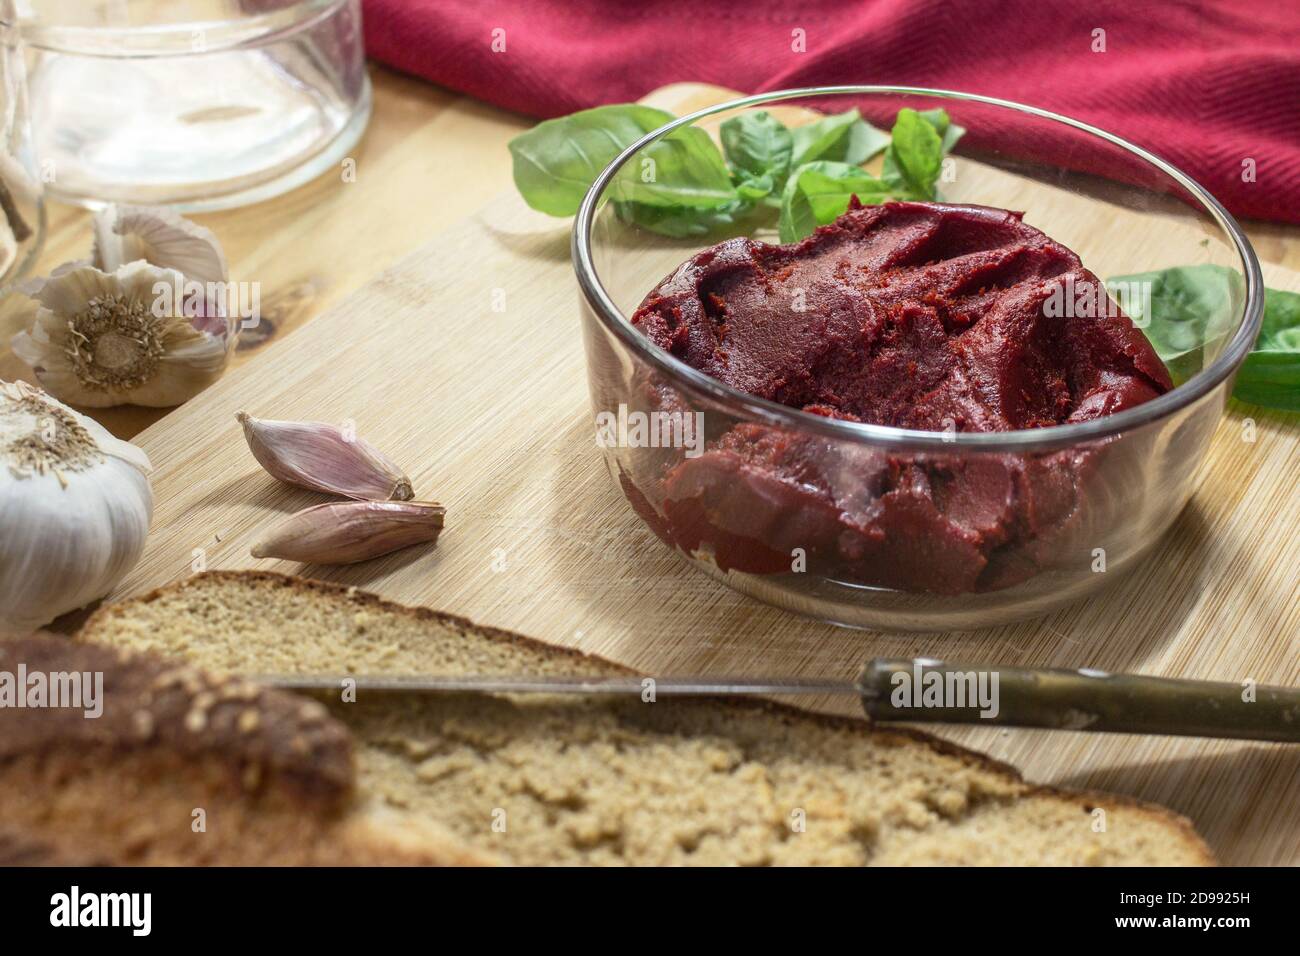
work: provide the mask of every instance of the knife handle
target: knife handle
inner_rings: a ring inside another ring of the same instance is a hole
[[[1077,670],[963,666],[930,659],[879,659],[868,661],[857,680],[865,712],[872,720],[977,724],[1090,731],[1300,742],[1300,690],[1288,688],[1246,685]]]

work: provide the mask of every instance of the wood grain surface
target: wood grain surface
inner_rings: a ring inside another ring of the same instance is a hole
[[[410,101],[379,95],[376,125],[360,152],[358,184],[318,183],[261,207],[202,219],[228,239],[237,271],[287,284],[320,283],[261,346],[208,391],[144,429],[136,439],[154,460],[157,510],[145,557],[109,599],[117,600],[208,568],[266,568],[358,585],[403,602],[431,605],[659,673],[849,675],[870,655],[933,655],[970,662],[1102,668],[1169,676],[1300,685],[1300,518],[1295,487],[1300,438],[1298,418],[1233,404],[1220,429],[1200,489],[1169,535],[1102,595],[1037,621],[967,633],[904,635],[838,629],[764,606],[709,579],[662,546],[631,511],[605,470],[593,437],[566,222],[533,214],[511,191],[504,142],[513,129],[488,111],[399,83]],[[971,728],[939,731],[942,736],[1014,764],[1035,782],[1115,791],[1162,803],[1189,816],[1225,863],[1300,863],[1300,748],[1261,744]],[[448,505],[447,529],[436,548],[417,548],[346,569],[252,560],[248,546],[274,519],[322,498],[278,484],[257,468],[233,418],[240,408],[262,417],[347,421],[407,468],[418,495]],[[1096,226],[1096,208],[1073,210],[1066,190],[1019,198],[1066,243]],[[1024,182],[963,165],[950,197],[1013,205]],[[1269,282],[1299,290],[1300,247],[1289,233],[1268,229],[1260,233]],[[341,302],[341,290],[381,253],[390,256],[417,234],[430,242]],[[1111,223],[1112,242],[1078,250],[1098,273],[1126,260],[1123,243],[1143,241]],[[654,101],[678,112],[726,95],[714,88],[679,86],[654,94]],[[421,221],[436,202],[422,192],[435,190],[465,218],[441,231]],[[474,159],[431,158],[405,141],[418,136],[430,150],[450,134]],[[646,253],[646,288],[673,263],[662,250]],[[1191,235],[1171,240],[1170,255],[1197,254]],[[1247,416],[1258,426],[1253,443],[1241,440]],[[303,317],[329,301],[337,304],[307,323]],[[483,182],[501,195],[483,205]]]

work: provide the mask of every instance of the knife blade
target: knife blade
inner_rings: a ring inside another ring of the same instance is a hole
[[[485,693],[638,696],[650,703],[660,697],[710,697],[855,695],[872,722],[954,723],[1099,732],[1212,737],[1300,743],[1300,689],[1110,673],[1086,669],[1072,670],[950,664],[936,659],[878,659],[869,660],[855,680],[812,678],[768,678],[547,675],[261,675],[252,679],[267,686],[303,692],[408,693],[441,694]]]

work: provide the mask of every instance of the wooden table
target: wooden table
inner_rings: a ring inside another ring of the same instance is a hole
[[[406,465],[421,492],[449,503],[449,530],[436,548],[331,570],[275,562],[270,568],[354,584],[408,603],[425,603],[660,673],[764,671],[809,676],[844,674],[864,657],[929,654],[1030,666],[1089,666],[1175,676],[1236,680],[1243,665],[1267,683],[1300,681],[1300,614],[1296,605],[1300,536],[1288,479],[1298,449],[1295,416],[1260,412],[1261,441],[1249,451],[1230,436],[1239,408],[1226,421],[1203,488],[1149,561],[1103,596],[1040,620],[960,635],[913,636],[844,631],[771,609],[713,583],[658,546],[602,473],[590,435],[564,222],[530,214],[511,192],[507,141],[530,122],[375,67],[375,120],[356,153],[356,183],[326,176],[281,198],[242,210],[194,217],[215,230],[228,251],[233,279],[263,283],[263,321],[222,381],[173,413],[118,408],[98,416],[121,436],[136,436],[154,460],[158,507],[146,554],[109,599],[124,598],[191,573],[191,550],[202,544],[213,568],[268,567],[248,556],[248,544],[278,513],[319,500],[270,481],[249,458],[232,415],[243,406],[264,417],[342,419],[364,413],[360,431]],[[1300,859],[1300,754],[1293,748],[1039,732],[1005,733],[979,727],[941,735],[1019,766],[1034,781],[1130,793],[1189,814],[1225,862],[1294,863]],[[87,253],[90,235],[85,213],[55,207],[41,271]],[[1300,229],[1247,224],[1264,264],[1300,271]],[[717,89],[685,86],[655,93],[653,101],[682,113],[717,100]],[[491,388],[464,399],[485,370],[464,365],[486,341],[500,347]],[[485,303],[495,284],[511,285],[511,309],[498,316]],[[398,344],[354,335],[359,327],[395,332],[405,322]],[[532,428],[515,428],[519,393],[529,395]],[[24,372],[12,356],[0,351],[0,378]],[[307,364],[321,352],[344,353],[322,369]],[[497,550],[510,552],[509,572],[495,574]],[[451,226],[430,251],[399,261]],[[334,373],[347,362],[352,383]]]

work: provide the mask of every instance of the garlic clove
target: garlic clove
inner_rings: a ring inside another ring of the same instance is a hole
[[[86,265],[45,279],[36,295],[39,305],[32,327],[12,340],[13,351],[32,367],[42,385],[59,399],[92,408],[128,404],[164,407],[180,404],[217,379],[226,366],[233,343],[223,319],[218,334],[206,330],[206,318],[183,315],[184,305],[176,295],[160,295],[159,289],[175,290],[185,282],[180,273],[136,261],[110,274]]]
[[[240,410],[236,417],[243,427],[245,439],[255,458],[270,475],[281,481],[314,490],[361,500],[409,500],[414,496],[410,480],[393,461],[368,442],[329,423],[285,421],[257,419]]]
[[[444,525],[445,507],[433,502],[395,501],[353,501],[321,504],[301,511],[280,522],[264,537],[253,545],[250,554],[256,558],[277,558],[315,564],[350,564],[370,559],[417,544],[436,541]]]
[[[185,219],[167,207],[111,205],[94,216],[93,262],[101,271],[112,272],[126,264],[141,259],[157,267],[175,269],[188,279],[203,283],[226,283],[229,269],[220,243],[211,231]]]
[[[28,633],[61,615],[105,596],[137,562],[142,552],[154,505],[148,479],[149,461],[142,449],[111,436],[102,426],[26,383],[0,383],[0,555],[0,635]]]

